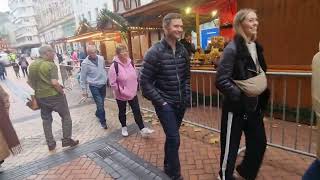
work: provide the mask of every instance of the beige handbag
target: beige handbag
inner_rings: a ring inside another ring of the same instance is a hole
[[[260,73],[256,76],[253,77],[246,80],[234,80],[235,84],[249,97],[256,97],[258,96],[266,90],[267,86],[267,79],[264,71],[261,69]]]

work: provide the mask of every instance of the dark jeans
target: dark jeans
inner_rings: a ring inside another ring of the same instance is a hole
[[[302,180],[319,180],[320,178],[320,160],[318,159],[316,159],[310,166],[305,173],[302,178]]]
[[[53,122],[52,113],[53,111],[57,112],[61,118],[62,123],[63,137],[63,141],[69,141],[71,137],[72,133],[72,122],[66,97],[63,95],[59,94],[59,95],[42,98],[37,98],[37,101],[39,106],[41,110],[41,117],[43,121],[43,127],[46,140],[47,144],[50,146],[55,144],[56,143],[53,136],[52,131],[52,120]]]
[[[231,112],[227,112],[223,107],[222,111],[221,126],[221,133],[220,138],[221,146],[220,165],[221,169],[219,173],[222,178],[223,173],[226,180],[230,180],[233,179],[233,173],[235,166],[238,151],[242,134],[243,131],[245,135],[245,144],[246,146],[245,155],[242,162],[237,168],[237,170],[242,177],[248,180],[254,180],[256,177],[262,163],[266,147],[266,137],[264,125],[263,120],[263,113],[259,112],[244,113],[240,113],[236,114]]]
[[[5,80],[6,78],[4,73],[0,73],[0,78],[1,80]]]
[[[16,77],[19,77],[20,79],[20,74],[19,70],[14,70]]]
[[[90,85],[89,87],[92,94],[94,100],[96,104],[97,109],[95,115],[99,118],[101,125],[106,125],[105,111],[104,106],[104,100],[106,96],[106,85],[104,85],[101,87],[100,88],[93,86]]]
[[[144,126],[141,113],[140,110],[138,99],[138,98],[136,95],[133,99],[128,101],[128,102],[131,107],[134,117],[135,121],[138,126],[140,130],[144,128]],[[123,127],[127,126],[126,125],[126,107],[127,101],[122,101],[117,99],[117,101],[119,112],[119,119],[122,126]]]
[[[158,117],[160,121],[166,136],[165,146],[164,149],[165,153],[164,162],[164,169],[167,174],[171,177],[178,177],[181,175],[179,155],[180,138],[179,129],[180,128],[185,111],[185,106],[184,106],[168,104],[160,107],[155,107],[156,112]]]
[[[24,77],[27,75],[28,77],[28,68],[26,67],[21,67]]]

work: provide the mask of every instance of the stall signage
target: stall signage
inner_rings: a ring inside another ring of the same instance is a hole
[[[212,28],[208,29],[205,29],[201,30],[201,47],[202,49],[206,49],[208,44],[211,39],[212,36],[219,36],[220,33],[219,28]]]

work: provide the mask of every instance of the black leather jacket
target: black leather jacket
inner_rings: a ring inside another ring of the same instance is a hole
[[[216,85],[220,92],[222,92],[225,97],[224,100],[224,107],[233,112],[250,112],[258,110],[265,110],[270,94],[270,92],[267,88],[262,94],[257,97],[247,97],[235,84],[232,80],[245,80],[252,77],[258,75],[251,70],[257,71],[256,66],[251,56],[247,47],[244,39],[240,36],[236,35],[233,41],[230,42],[226,47],[220,60],[220,63],[217,70]],[[267,69],[263,54],[263,48],[255,41],[256,45],[257,53],[259,64],[265,73]]]
[[[186,50],[181,43],[177,41],[175,54],[166,41],[163,38],[161,41],[153,45],[147,52],[144,57],[144,61],[142,69],[140,73],[140,87],[141,87],[143,96],[152,101],[153,105],[159,106],[166,102],[170,104],[179,104],[188,105],[190,100],[190,62],[188,54]]]

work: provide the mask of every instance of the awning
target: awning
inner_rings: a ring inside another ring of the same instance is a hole
[[[178,0],[180,1],[174,0],[159,0],[150,3],[143,6],[138,7],[132,10],[122,13],[122,16],[126,18],[130,23],[130,25],[134,26],[149,27],[161,27],[162,21],[163,16],[170,12],[174,12],[179,13],[183,15],[184,25],[187,26],[195,26],[195,14],[197,11],[200,15],[200,23],[204,23],[207,22],[212,21],[212,15],[211,13],[214,9],[219,11],[225,9],[229,10],[234,11],[232,4],[236,2],[236,0]],[[186,16],[185,10],[188,7],[192,8],[192,13]]]
[[[111,31],[106,31],[102,32],[98,31],[86,33],[76,36],[75,36],[68,38],[67,42],[77,42],[85,40],[100,41],[110,41],[112,40],[119,41],[119,39],[121,39],[119,31],[109,30]]]

